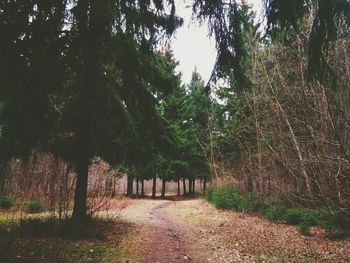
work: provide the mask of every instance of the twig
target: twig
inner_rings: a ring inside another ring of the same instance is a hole
[[[194,262],[194,258],[193,258],[189,255],[183,252],[181,252],[181,254],[187,257],[192,261]]]

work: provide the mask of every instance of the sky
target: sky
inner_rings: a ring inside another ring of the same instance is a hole
[[[193,72],[195,68],[206,83],[209,79],[213,69],[216,55],[215,44],[215,39],[209,39],[208,32],[208,25],[206,24],[200,25],[196,22],[191,21],[192,10],[191,7],[192,0],[178,0],[176,3],[176,14],[184,19],[184,25],[176,31],[175,35],[171,40],[171,47],[174,53],[174,57],[179,63],[177,70],[182,73],[182,77],[183,83],[189,83]],[[247,2],[252,4],[253,10],[260,14],[262,7],[262,0],[248,0]]]

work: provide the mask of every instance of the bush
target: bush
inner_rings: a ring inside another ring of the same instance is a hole
[[[38,213],[44,211],[45,211],[45,206],[44,202],[39,199],[34,199],[30,201],[26,204],[26,211],[29,213]]]
[[[291,225],[296,225],[300,224],[303,220],[305,216],[305,212],[301,209],[297,208],[288,208],[285,214],[285,218],[284,218],[287,223]]]
[[[310,229],[310,225],[308,221],[303,221],[299,223],[298,226],[299,230],[302,235],[308,235],[310,234],[309,229]]]
[[[241,211],[245,210],[246,204],[246,203],[243,197],[237,192],[234,189],[230,188],[220,188],[222,189],[213,190],[209,192],[208,200],[214,204],[216,208],[227,209],[236,209],[240,211]]]
[[[345,214],[338,214],[333,212],[331,208],[321,208],[318,212],[316,220],[318,225],[319,225],[324,229],[325,229],[327,236],[332,239],[341,238],[348,236],[350,231],[349,221],[348,216]]]
[[[267,204],[259,197],[253,193],[249,193],[245,195],[244,194],[245,203],[246,205],[245,210],[251,212],[255,212],[264,213],[264,212],[267,208]]]
[[[272,204],[274,205],[269,205],[265,211],[264,212],[265,215],[267,219],[268,219],[271,221],[282,221],[285,219],[285,215],[287,210],[288,209],[286,205],[282,204]]]
[[[10,196],[3,196],[1,197],[0,198],[0,208],[3,209],[7,209],[5,210],[9,209],[14,206],[15,200],[16,199]]]
[[[267,205],[253,193],[249,193],[243,196],[232,188],[226,187],[227,188],[215,189],[211,189],[208,191],[206,196],[208,201],[214,204],[216,208],[225,209],[234,209],[240,211],[246,211],[263,213],[268,220],[275,221],[284,221],[288,224],[293,225],[297,225],[301,234],[305,235],[309,235],[310,226],[318,225],[325,229],[328,237],[331,238],[341,238],[350,234],[350,230],[348,214],[335,214],[328,208],[321,208],[317,210],[313,210],[304,208],[288,208],[288,206],[282,203],[279,203]]]

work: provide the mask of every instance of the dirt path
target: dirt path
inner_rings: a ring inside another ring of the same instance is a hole
[[[256,215],[217,210],[205,201],[199,200],[172,201],[156,200],[130,200],[121,215],[123,219],[133,224],[133,230],[123,240],[121,245],[126,255],[130,255],[122,262],[139,263],[175,263],[195,262],[199,263],[212,262],[218,263],[241,262],[350,262],[350,239],[333,241],[326,239],[323,232],[319,229],[313,229],[310,236],[302,236],[295,227],[282,224],[272,223],[261,217]]]
[[[132,259],[132,262],[146,263],[164,263],[175,263],[198,262],[191,256],[189,251],[191,247],[190,242],[193,238],[186,233],[187,227],[180,222],[173,220],[167,211],[171,207],[177,204],[173,201],[133,200],[122,213],[122,217],[126,220],[135,224],[136,228],[132,232],[124,245],[128,249],[134,250],[136,257]]]

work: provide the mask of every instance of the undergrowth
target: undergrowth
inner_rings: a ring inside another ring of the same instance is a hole
[[[9,209],[13,207],[15,203],[15,198],[11,196],[0,196],[0,209],[4,209],[5,210]]]
[[[211,189],[207,192],[206,199],[217,208],[222,209],[233,209],[237,211],[248,212],[257,212],[263,215],[270,221],[283,222],[288,224],[297,226],[300,232],[304,235],[310,235],[310,226],[320,226],[326,231],[328,238],[342,238],[347,236],[350,234],[348,225],[343,215],[335,214],[331,208],[327,207],[321,207],[317,209],[311,209],[296,207],[291,207],[283,203],[267,203],[252,193],[242,194],[230,187],[224,187],[226,188],[215,189]]]

